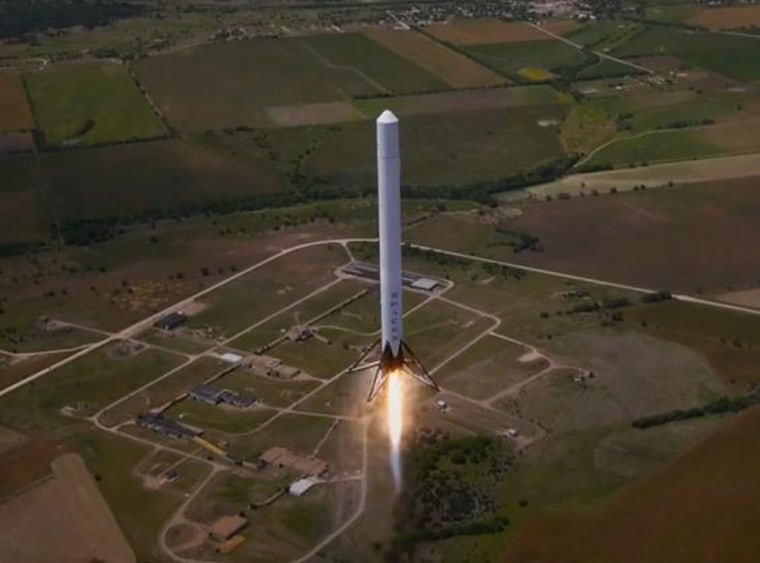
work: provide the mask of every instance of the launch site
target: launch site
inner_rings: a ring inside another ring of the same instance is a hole
[[[0,563],[757,563],[760,550],[760,238],[760,6],[751,3],[583,0],[330,0],[0,0]]]

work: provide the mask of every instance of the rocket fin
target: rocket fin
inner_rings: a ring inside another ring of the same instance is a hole
[[[371,402],[377,395],[383,387],[388,377],[390,372],[387,370],[383,369],[383,365],[379,364],[375,372],[367,399],[367,402]]]

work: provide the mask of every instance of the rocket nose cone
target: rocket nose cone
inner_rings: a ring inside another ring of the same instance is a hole
[[[389,110],[385,110],[377,119],[377,124],[386,124],[397,123],[398,119],[393,112]]]

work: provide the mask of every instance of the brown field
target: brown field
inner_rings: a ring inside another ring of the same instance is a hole
[[[44,217],[40,204],[41,196],[39,191],[34,189],[30,190],[4,192],[0,188],[0,223],[2,227],[0,238],[0,242],[8,241],[15,242],[37,241],[45,238]]]
[[[35,125],[34,120],[21,79],[18,75],[6,73],[0,73],[0,132],[4,132],[33,129]]]
[[[444,80],[450,85],[456,88],[488,87],[506,83],[505,79],[501,76],[459,53],[450,49],[415,31],[399,31],[383,29],[373,29],[364,33],[369,37],[395,53],[402,56],[423,67]]]
[[[16,152],[28,152],[34,150],[35,147],[34,138],[31,132],[25,131],[15,131],[17,132],[0,133],[0,154]]]
[[[269,107],[265,109],[266,115],[277,127],[292,127],[306,125],[317,125],[349,121],[358,119],[362,116],[350,102],[327,102],[321,103]]]
[[[760,25],[760,6],[756,5],[749,6],[729,6],[703,9],[695,16],[689,19],[687,23],[694,25],[712,29],[733,29]]]
[[[498,43],[505,43],[547,40],[547,35],[525,23],[519,22],[509,22],[493,20],[469,20],[467,21],[459,21],[448,24],[434,24],[427,27],[426,31],[438,39],[459,46],[465,46]]]
[[[52,461],[53,477],[29,491],[12,499],[0,507],[0,560],[17,563],[46,563],[53,561],[63,563],[99,560],[115,563],[131,563],[135,561],[134,553],[122,534],[116,521],[81,458],[73,454],[66,454]]]
[[[564,512],[539,515],[527,522],[502,560],[506,563],[533,563],[555,561],[566,563],[718,563],[748,563],[756,561],[760,545],[760,535],[753,532],[760,526],[760,513],[756,508],[760,500],[760,490],[756,485],[756,468],[760,460],[760,408],[756,407],[724,423],[718,431],[665,469],[631,488],[600,510],[582,513]]]
[[[680,188],[651,190],[528,204],[523,215],[507,223],[512,229],[528,232],[540,238],[545,252],[515,254],[514,260],[525,264],[647,287],[693,292],[701,291],[721,293],[754,285],[760,277],[760,256],[756,250],[756,211],[760,205],[756,179],[748,178],[712,183],[696,184]]]

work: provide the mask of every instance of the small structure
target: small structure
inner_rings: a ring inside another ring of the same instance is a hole
[[[218,355],[219,359],[226,363],[234,365],[238,364],[242,362],[244,357],[237,354],[228,352]]]
[[[161,414],[148,413],[138,415],[135,420],[138,427],[150,429],[159,434],[174,438],[186,438],[191,439],[199,436],[203,433],[198,430],[184,425],[172,420],[166,419]]]
[[[448,409],[448,404],[443,400],[437,400],[436,403],[436,407],[439,411],[444,412]]]
[[[411,283],[411,288],[430,292],[434,291],[440,285],[439,281],[433,279],[427,278],[419,278]]]
[[[256,400],[255,398],[245,395],[240,394],[232,390],[224,389],[218,395],[221,402],[238,408],[247,408],[255,404]]]
[[[241,535],[235,535],[228,540],[224,542],[217,544],[216,549],[218,553],[222,554],[226,554],[230,553],[236,549],[245,542],[245,538]]]
[[[187,320],[187,316],[181,311],[175,311],[157,320],[153,326],[159,330],[168,331],[172,331],[184,324]]]
[[[250,359],[251,369],[258,373],[272,377],[276,377],[284,379],[293,379],[302,371],[298,368],[283,364],[281,359],[274,357],[261,354],[254,354]]]
[[[316,481],[310,478],[303,478],[305,479],[300,479],[292,483],[289,487],[289,493],[294,496],[299,497],[306,493],[310,488],[316,484]]]
[[[189,395],[197,401],[216,406],[222,401],[221,392],[207,385],[198,385],[190,390]]]
[[[226,542],[235,536],[248,525],[248,519],[238,515],[228,515],[220,518],[209,527],[209,537],[216,542]]]
[[[291,469],[303,475],[317,477],[324,475],[329,468],[329,464],[325,461],[312,456],[305,457],[299,456],[282,447],[272,447],[260,456],[259,461],[266,465],[271,465]]]

